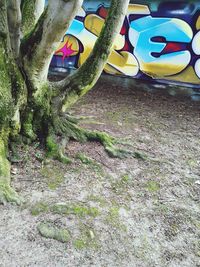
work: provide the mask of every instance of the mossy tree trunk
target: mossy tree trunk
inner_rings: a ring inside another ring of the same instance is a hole
[[[19,104],[21,96],[23,95],[21,88],[23,88],[23,80],[19,70],[16,66],[15,60],[12,52],[11,45],[11,39],[9,35],[8,25],[7,6],[7,2],[4,0],[0,0],[0,78],[1,76],[0,83],[0,202],[13,201],[19,203],[20,199],[15,192],[10,186],[10,163],[7,158],[8,156],[8,148],[9,138],[14,135],[19,133],[20,127],[20,118],[16,115],[19,114],[20,104]]]
[[[8,145],[10,145],[18,139],[30,142],[36,139],[45,141],[47,145],[48,155],[68,163],[68,159],[64,156],[63,147],[70,138],[83,141],[88,139],[93,140],[99,140],[105,147],[109,153],[116,153],[112,145],[113,140],[107,135],[97,132],[89,132],[78,127],[70,117],[65,115],[67,110],[82,96],[92,88],[98,79],[103,69],[111,50],[114,39],[119,32],[122,25],[129,2],[128,0],[112,0],[110,10],[104,26],[100,35],[91,54],[84,64],[72,75],[65,78],[62,82],[52,83],[48,81],[48,70],[52,57],[67,29],[74,18],[83,2],[83,0],[49,0],[48,5],[44,7],[45,1],[32,0],[28,1],[24,0],[0,0],[0,112],[0,202],[11,201],[19,203],[20,199],[10,186],[10,164],[8,160]],[[60,143],[57,142],[57,136],[62,137]]]
[[[39,18],[42,14],[44,10],[45,6],[45,0],[9,0],[12,1],[20,2],[20,9],[22,14],[22,18],[21,29],[24,35],[28,34],[31,30],[33,30],[34,25],[36,24]]]

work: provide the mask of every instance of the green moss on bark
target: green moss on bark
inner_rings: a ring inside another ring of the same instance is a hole
[[[13,203],[20,204],[23,200],[18,195],[10,186],[10,164],[7,158],[7,147],[8,141],[9,129],[3,129],[1,130],[0,139],[0,204],[3,204],[7,202],[15,202]]]
[[[2,129],[0,137],[0,175],[1,179],[0,180],[0,184],[6,183],[9,184],[10,174],[10,164],[8,160],[7,159],[7,146],[8,140],[9,130]]]
[[[1,76],[0,83],[0,130],[1,128],[1,127],[9,122],[11,117],[12,117],[14,107],[11,92],[11,82],[9,74],[6,63],[6,58],[5,51],[3,47],[1,47],[1,39],[0,41],[0,78]]]
[[[28,33],[23,39],[21,45],[21,49],[23,56],[27,56],[28,60],[31,60],[34,55],[35,47],[40,43],[42,39],[43,29],[43,23],[46,17],[47,13],[47,7],[36,24],[33,30]],[[28,0],[27,2],[29,2]]]
[[[65,147],[62,146],[62,141],[60,145],[56,140],[56,136],[53,134],[51,134],[47,137],[46,142],[46,146],[47,150],[46,157],[49,158],[55,159],[65,164],[69,164],[73,161],[70,158],[65,155],[64,154]]]
[[[0,83],[0,203],[4,203],[8,201],[13,202],[19,204],[21,201],[17,194],[10,186],[10,163],[8,160],[8,141],[10,133],[10,127],[11,121],[13,117],[15,108],[13,99],[12,94],[12,81],[10,76],[12,72],[12,56],[9,51],[9,42],[6,35],[5,37],[0,36],[0,78],[1,76]],[[6,19],[6,10],[0,9],[1,16],[0,17],[0,26],[4,25],[4,28],[7,29]]]
[[[55,141],[55,140],[52,135],[50,136],[48,136],[46,142],[47,153],[47,157],[54,157],[56,154],[57,156],[57,154],[59,150],[59,146]]]
[[[23,123],[22,128],[23,135],[28,138],[32,141],[36,139],[37,136],[36,135],[34,132],[33,127],[33,110],[30,110],[26,112]]]
[[[28,34],[34,27],[35,23],[35,1],[37,0],[22,0],[21,8],[22,10],[22,31],[24,35]]]

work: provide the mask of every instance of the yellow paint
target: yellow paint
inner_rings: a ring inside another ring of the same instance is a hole
[[[112,67],[112,74],[121,74],[131,76],[136,76],[139,70],[139,66],[137,60],[134,55],[127,51],[117,52],[113,50],[111,53],[111,54],[108,59],[108,62],[105,67],[105,71],[109,73],[110,67]],[[114,73],[113,73],[115,68],[116,72]]]
[[[170,80],[184,82],[188,83],[199,84],[199,79],[194,70],[192,66],[187,67],[184,71],[183,70],[180,74],[167,77],[165,77],[165,80]]]
[[[85,28],[90,32],[97,36],[97,38],[100,34],[104,24],[105,21],[106,20],[100,17],[95,14],[91,14],[87,16],[86,17],[84,23]],[[118,34],[115,40],[113,45],[113,49],[118,50],[122,49],[124,47],[125,43],[125,37],[120,34]]]
[[[196,24],[196,29],[199,30],[200,30],[200,15],[197,19]]]
[[[140,70],[144,73],[154,78],[162,78],[173,75],[178,74],[184,70],[188,64],[187,65],[181,64],[176,64],[176,62],[168,64],[168,65],[163,61],[164,62],[161,61],[157,62],[156,61],[156,65],[154,62],[150,63],[140,63]]]
[[[99,36],[105,21],[106,20],[102,18],[95,14],[89,14],[91,15],[87,15],[84,21],[84,25],[86,29],[97,36]]]
[[[127,16],[128,15],[132,14],[141,15],[149,15],[150,13],[149,7],[144,5],[134,4],[130,4],[128,8]]]

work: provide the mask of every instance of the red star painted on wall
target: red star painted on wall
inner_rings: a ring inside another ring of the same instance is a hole
[[[69,44],[69,39],[68,39],[64,46],[60,49],[57,51],[56,50],[56,54],[61,53],[62,53],[63,57],[62,55],[62,60],[63,60],[67,57],[71,56],[75,51],[76,53],[76,50],[73,50],[72,47],[73,44]]]

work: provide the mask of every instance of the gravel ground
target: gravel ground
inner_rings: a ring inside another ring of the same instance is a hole
[[[115,79],[111,77],[103,77],[98,83],[95,89],[80,101],[72,110],[72,114],[83,116],[82,126],[91,129],[102,130],[119,138],[129,150],[137,151],[141,158],[114,159],[109,157],[99,143],[84,143],[70,142],[66,150],[73,160],[72,164],[64,165],[56,161],[42,162],[44,151],[37,143],[32,146],[20,148],[21,161],[12,166],[13,180],[13,185],[19,193],[26,201],[20,208],[12,205],[0,206],[0,267],[31,266],[44,267],[80,266],[111,267],[200,267],[200,137],[200,102],[193,102],[181,92],[179,96],[171,96],[164,90],[152,90],[147,86],[148,92],[141,83],[125,79]],[[66,242],[60,242],[54,239],[42,237],[37,228],[43,221],[61,231],[65,230],[68,234]],[[64,206],[65,212],[61,211]]]

